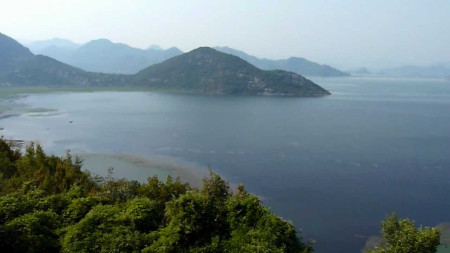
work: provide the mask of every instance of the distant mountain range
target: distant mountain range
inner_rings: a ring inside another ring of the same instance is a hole
[[[67,40],[59,39],[53,39],[48,41],[41,41],[29,44],[30,49],[35,53],[45,55],[53,58],[59,61],[69,64],[87,71],[107,73],[126,74],[133,74],[144,68],[156,63],[159,63],[174,56],[184,53],[177,48],[173,47],[163,51],[159,46],[153,45],[145,50],[131,47],[125,44],[119,43],[114,43],[106,39],[100,39],[91,41],[83,45],[78,45]]]
[[[60,38],[53,38],[53,39],[37,41],[31,43],[25,44],[34,54],[43,54],[47,48],[51,48],[54,47],[62,49],[73,50],[74,50],[80,47],[82,45],[73,42],[69,40]]]
[[[227,47],[215,47],[215,49],[225,53],[231,54],[239,57],[259,68],[266,70],[282,70],[291,71],[303,75],[309,76],[332,77],[339,77],[350,76],[350,74],[343,72],[332,67],[327,65],[321,65],[317,63],[307,60],[303,58],[296,57],[292,57],[287,59],[279,60],[261,59],[254,56],[249,55],[242,51],[241,51]]]
[[[165,50],[157,45],[152,45],[145,49],[134,48],[122,43],[114,43],[106,39],[102,39],[94,40],[82,45],[73,42],[69,40],[58,38],[40,41],[27,44],[31,51],[36,54],[41,54],[55,59],[62,62],[79,68],[86,71],[116,74],[134,74],[147,67],[164,61],[172,57],[184,54],[181,50],[175,47],[170,48]],[[257,67],[264,70],[282,70],[294,72],[298,74],[308,76],[331,77],[343,77],[352,75],[363,76],[380,76],[403,77],[438,77],[440,78],[450,76],[450,64],[449,62],[428,66],[416,66],[412,65],[393,68],[387,68],[375,71],[365,68],[361,68],[344,72],[327,65],[323,65],[298,57],[292,57],[280,60],[262,59],[250,55],[242,51],[226,47],[215,47],[216,50],[239,57]]]
[[[123,82],[126,77],[122,75],[111,75],[87,72],[82,70],[60,62],[46,56],[32,54],[28,48],[26,48],[11,38],[5,35],[0,33],[0,86],[28,85],[65,85],[70,86],[74,85],[79,86],[108,86],[117,85]]]
[[[155,44],[145,50],[131,47],[125,44],[115,43],[105,39],[93,40],[83,45],[79,45],[67,40],[57,38],[46,41],[39,41],[28,45],[33,53],[49,56],[63,62],[75,66],[87,71],[110,73],[133,74],[153,64],[159,63],[174,56],[184,53],[175,47],[165,50]],[[307,60],[303,58],[294,57],[284,60],[277,60],[261,59],[247,54],[241,51],[226,47],[216,47],[215,49],[225,53],[231,54],[239,57],[261,69],[268,70],[282,70],[291,71],[303,75],[329,77],[349,76],[349,74],[326,65],[321,65]]]
[[[328,91],[302,76],[292,72],[280,71],[266,71],[257,68],[238,57],[223,53],[210,48],[200,48],[146,68],[134,75],[108,74],[88,72],[63,63],[46,56],[36,55],[13,39],[0,33],[0,86],[15,86],[19,85],[32,86],[42,85],[49,86],[130,86],[143,87],[173,91],[208,94],[227,94],[317,96],[330,94]],[[110,45],[107,41],[103,41],[105,46]]]

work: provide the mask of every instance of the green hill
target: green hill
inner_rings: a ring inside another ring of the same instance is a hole
[[[220,52],[211,48],[203,47],[176,57],[174,57],[162,63],[151,66],[137,73],[133,78],[134,84],[147,86],[156,88],[174,90],[184,90],[197,93],[214,94],[234,94],[257,95],[285,95],[308,96],[317,96],[330,94],[329,92],[302,76],[295,73],[278,70],[274,71],[265,71],[257,68],[238,57]]]

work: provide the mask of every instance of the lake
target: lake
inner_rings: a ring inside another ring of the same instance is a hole
[[[33,94],[6,102],[21,107],[35,108],[19,115],[0,119],[1,134],[8,138],[39,141],[48,152],[61,155],[68,149],[86,159],[84,168],[104,176],[109,166],[116,168],[114,176],[142,180],[155,174],[165,177],[169,175],[180,175],[183,179],[198,183],[210,167],[235,185],[241,183],[246,185],[247,190],[261,197],[264,203],[280,216],[292,221],[302,232],[303,238],[316,240],[315,248],[317,252],[358,252],[363,248],[368,236],[379,235],[380,223],[386,214],[397,211],[400,217],[408,217],[423,225],[434,226],[441,222],[450,221],[450,101],[450,82],[428,79],[352,78],[313,78],[318,84],[331,91],[333,95],[320,98],[221,96],[180,95],[144,92],[90,92]]]

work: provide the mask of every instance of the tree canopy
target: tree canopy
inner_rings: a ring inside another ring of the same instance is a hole
[[[260,199],[247,192],[241,184],[234,192],[230,189],[229,184],[218,175],[211,172],[204,180],[202,188],[198,189],[169,176],[164,183],[155,176],[150,178],[144,183],[122,179],[93,177],[87,172],[82,170],[82,161],[68,153],[63,157],[45,154],[41,146],[32,143],[22,152],[10,143],[0,138],[0,252],[314,252],[310,243],[304,243],[293,225],[277,216],[261,203]],[[434,253],[439,243],[440,231],[436,228],[416,227],[414,222],[408,219],[399,220],[395,212],[383,221],[381,230],[382,242],[371,252],[382,253]]]
[[[312,247],[302,241],[293,225],[277,216],[264,207],[258,198],[250,194],[241,185],[235,193],[231,191],[228,183],[216,174],[212,173],[205,179],[202,189],[195,189],[177,179],[169,177],[164,183],[155,176],[150,178],[144,183],[122,179],[92,177],[89,173],[81,170],[82,164],[81,160],[67,153],[63,158],[45,154],[41,146],[34,144],[29,145],[23,154],[6,141],[0,138],[0,252],[201,252],[313,252]]]
[[[382,223],[381,230],[382,242],[371,252],[376,253],[435,253],[440,243],[440,232],[437,228],[421,227],[416,228],[414,221],[407,219],[398,219],[396,212],[391,215],[387,216]]]

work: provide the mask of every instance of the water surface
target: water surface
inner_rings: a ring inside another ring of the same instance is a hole
[[[401,217],[409,217],[424,225],[435,225],[443,221],[450,221],[450,200],[448,196],[450,188],[450,83],[439,80],[417,79],[333,78],[314,80],[334,94],[321,98],[252,97],[177,95],[141,92],[58,93],[30,95],[15,101],[36,108],[50,108],[58,111],[28,113],[0,120],[1,133],[8,138],[36,140],[43,144],[47,151],[60,154],[66,149],[83,154],[121,155],[146,158],[153,169],[148,170],[131,166],[121,165],[121,175],[143,179],[156,173],[161,175],[176,174],[182,171],[200,175],[210,166],[233,183],[244,183],[248,190],[262,197],[265,204],[279,215],[293,222],[296,227],[303,229],[303,237],[315,239],[317,252],[359,252],[369,236],[379,234],[379,223],[386,214],[397,211]],[[101,173],[99,166],[91,160],[86,169]],[[174,167],[168,172],[161,169],[161,164]]]

